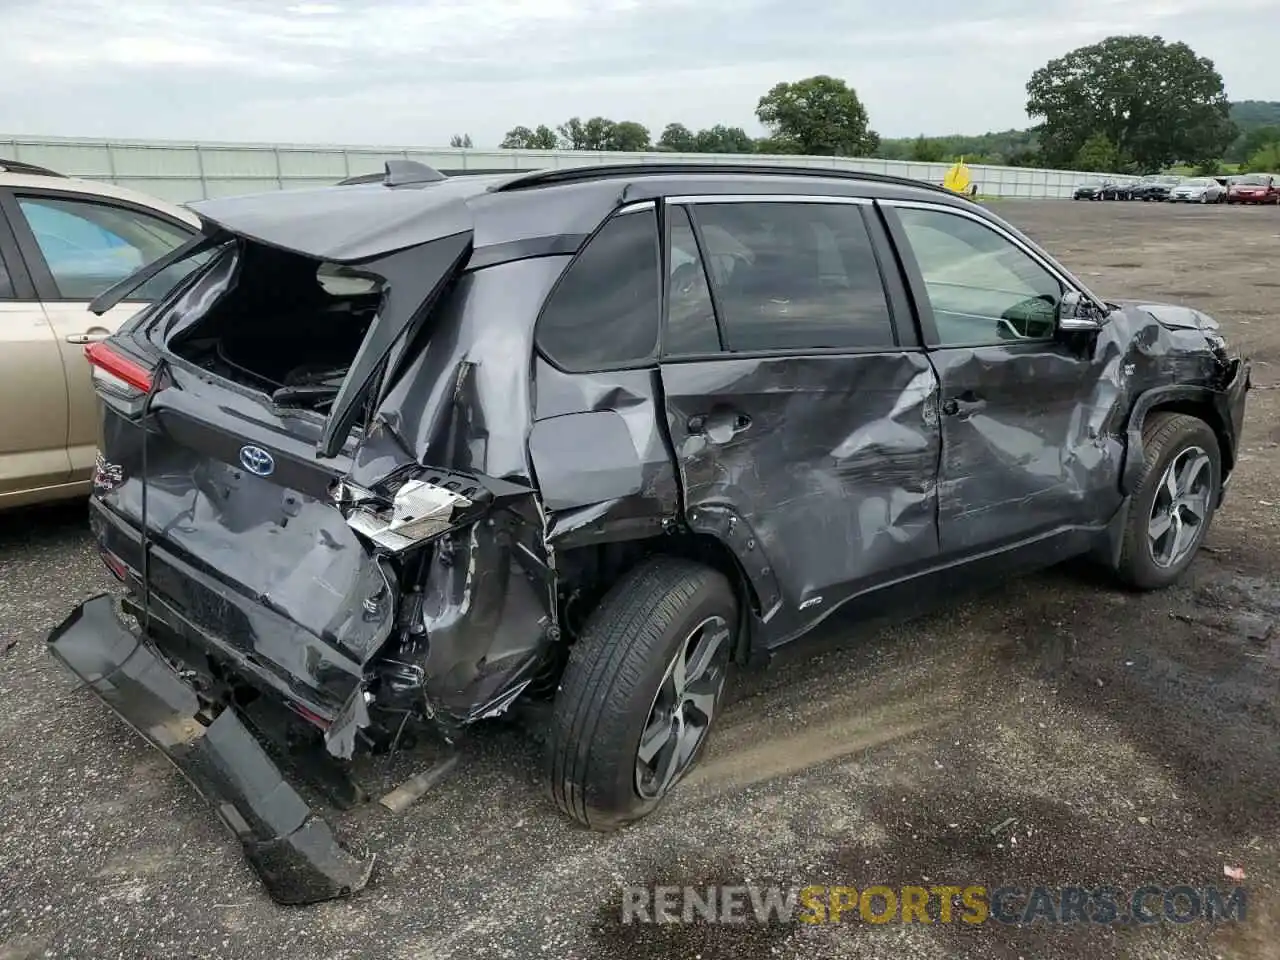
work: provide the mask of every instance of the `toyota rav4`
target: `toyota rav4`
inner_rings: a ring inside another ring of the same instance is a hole
[[[206,256],[173,291],[87,351],[105,413],[90,516],[105,561],[124,589],[85,602],[50,634],[51,652],[185,772],[234,832],[275,898],[300,903],[349,893],[366,884],[370,860],[343,846],[283,776],[275,756],[348,802],[358,797],[347,763],[357,751],[393,749],[405,731],[456,734],[519,703],[545,703],[546,776],[556,804],[583,824],[609,830],[651,812],[696,763],[721,704],[729,665],[764,659],[838,611],[858,622],[1086,553],[1134,589],[1172,584],[1196,556],[1236,462],[1249,372],[1207,315],[1184,307],[1101,298],[1024,235],[976,202],[912,180],[826,170],[717,164],[621,165],[460,179],[392,162],[383,181],[196,203],[203,233],[100,296],[99,311],[183,257]]]

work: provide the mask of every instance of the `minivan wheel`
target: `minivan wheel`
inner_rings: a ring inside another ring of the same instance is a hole
[[[566,814],[594,830],[612,830],[649,814],[696,764],[720,706],[738,622],[738,604],[731,584],[720,572],[683,558],[658,556],[641,563],[616,584],[592,614],[571,652],[553,707],[546,745],[546,770],[553,799]]]
[[[1192,562],[1207,533],[1214,514],[1221,482],[1221,454],[1215,433],[1203,420],[1185,414],[1156,413],[1143,425],[1144,466],[1133,496],[1118,568],[1122,581],[1142,591],[1162,588],[1175,582]]]

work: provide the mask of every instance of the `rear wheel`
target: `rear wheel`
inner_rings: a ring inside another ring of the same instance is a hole
[[[738,621],[738,605],[732,586],[722,574],[701,564],[679,558],[658,556],[640,564],[615,586],[596,609],[572,649],[554,705],[546,746],[546,768],[554,801],[567,814],[592,829],[611,830],[649,814],[697,762],[720,705]]]
[[[1124,583],[1141,590],[1161,589],[1177,581],[1191,564],[1208,531],[1216,507],[1221,481],[1221,454],[1215,433],[1203,420],[1185,414],[1157,413],[1151,415],[1143,429],[1144,465],[1132,500],[1117,572]]]

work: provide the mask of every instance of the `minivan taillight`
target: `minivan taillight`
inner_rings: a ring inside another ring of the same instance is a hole
[[[152,371],[126,356],[112,347],[104,340],[87,344],[84,353],[91,366],[95,386],[100,386],[119,396],[130,398],[150,392],[152,385]]]

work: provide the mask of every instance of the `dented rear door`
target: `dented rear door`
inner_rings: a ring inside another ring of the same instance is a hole
[[[870,222],[861,203],[786,197],[674,199],[668,206],[668,297],[662,372],[668,421],[684,488],[686,516],[694,529],[717,530],[739,556],[767,615],[783,612],[777,622],[793,626],[820,616],[849,597],[926,568],[938,555],[935,481],[939,450],[935,373],[905,324],[895,323],[895,308],[907,320],[896,273],[882,275],[872,244]]]

